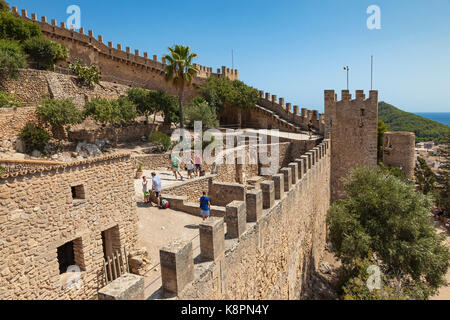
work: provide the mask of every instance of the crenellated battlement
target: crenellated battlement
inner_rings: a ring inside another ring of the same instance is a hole
[[[244,191],[244,196],[240,194],[219,211],[214,207],[215,214],[199,226],[199,257],[192,241],[175,240],[160,250],[161,287],[162,291],[151,296],[156,298],[203,299],[267,299],[276,295],[279,299],[299,299],[303,287],[297,276],[299,272],[307,274],[309,268],[316,268],[320,259],[326,239],[326,215],[329,205],[330,192],[328,181],[331,148],[329,140],[325,140],[300,158],[280,170],[280,174],[268,177],[255,189]],[[175,203],[175,209],[192,213],[185,197],[170,197],[171,203]],[[254,274],[265,274],[267,278],[275,279],[276,283],[267,284],[263,278],[259,278]],[[276,291],[279,286],[289,287],[289,295]],[[245,186],[234,184],[233,188],[245,190]],[[200,209],[196,206],[194,210],[198,214]],[[276,266],[267,261],[277,261]],[[223,185],[227,191],[231,185]]]
[[[22,9],[20,15],[17,7],[11,7],[12,13],[32,22],[38,23],[45,37],[68,46],[69,50],[73,54],[75,44],[80,45],[85,50],[91,50],[105,58],[127,65],[140,68],[150,72],[162,75],[165,74],[166,61],[162,57],[159,61],[157,55],[150,56],[148,52],[143,52],[142,56],[137,48],[133,52],[130,47],[126,47],[124,52],[122,44],[118,44],[114,47],[113,42],[109,41],[106,44],[102,35],[95,36],[94,30],[87,30],[80,28],[78,32],[72,28],[68,29],[66,23],[62,21],[58,26],[58,22],[53,18],[49,24],[46,16],[42,16],[40,21],[36,13],[32,13],[30,18],[26,9]],[[199,80],[210,77],[227,77],[233,80],[237,80],[239,76],[238,70],[228,68],[223,66],[221,69],[217,69],[217,73],[213,73],[213,68],[195,64],[200,71],[197,76]],[[98,61],[85,61],[92,64],[100,64],[101,69],[107,68]],[[115,70],[111,70],[113,74]]]
[[[307,126],[310,120],[312,120],[314,128],[322,133],[325,125],[325,119],[323,114],[319,114],[318,110],[309,110],[306,108],[302,108],[289,102],[285,102],[285,98],[282,97],[278,98],[277,95],[272,95],[269,92],[259,91],[260,99],[259,104],[263,107],[272,111],[276,113],[285,119],[301,127],[305,130],[307,129]]]

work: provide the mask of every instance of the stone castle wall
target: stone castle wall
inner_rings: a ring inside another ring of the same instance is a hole
[[[103,80],[113,82],[120,83],[135,87],[143,87],[154,90],[163,90],[174,95],[178,93],[172,83],[165,80],[165,71],[166,63],[164,59],[159,60],[155,54],[150,60],[148,53],[144,52],[142,56],[137,48],[133,53],[129,47],[125,47],[125,52],[119,43],[115,49],[112,42],[105,44],[101,35],[95,37],[94,31],[90,30],[85,35],[85,31],[82,27],[77,33],[75,30],[69,30],[63,21],[58,27],[57,21],[53,19],[50,25],[47,21],[47,17],[43,16],[39,22],[37,15],[33,13],[29,19],[27,10],[23,9],[20,14],[22,18],[39,24],[43,34],[46,38],[64,45],[69,49],[70,61],[80,57],[87,64],[95,64],[100,68]],[[239,78],[238,71],[224,67],[213,72],[212,68],[199,65],[196,65],[200,71],[198,75],[194,80],[192,86],[186,88],[185,99],[189,100],[196,96],[196,91],[195,87],[203,83],[206,78],[211,77],[227,77],[234,80]],[[18,9],[12,6],[12,13],[19,14]],[[67,67],[66,63],[61,66]]]
[[[414,171],[415,167],[415,134],[412,132],[388,132],[384,134],[384,140],[383,163],[388,165],[401,168],[405,173],[407,178],[413,180],[415,175]]]
[[[367,100],[364,93],[360,90],[356,91],[356,96],[353,101],[348,90],[342,90],[342,97],[339,102],[334,90],[325,90],[325,106],[326,128],[325,133],[327,137],[331,135],[331,152],[332,156],[331,165],[331,180],[332,200],[333,202],[341,198],[344,193],[344,189],[342,179],[346,177],[354,167],[361,165],[377,166],[377,152],[378,104],[378,91],[371,91]]]
[[[161,259],[163,282],[163,288],[175,288],[177,299],[225,299],[229,300],[250,299],[285,299],[298,300],[309,288],[310,278],[320,262],[326,242],[326,216],[330,203],[330,152],[328,140],[318,147],[303,160],[299,161],[301,178],[291,186],[285,189],[285,193],[277,201],[273,201],[274,194],[280,187],[273,189],[262,188],[262,202],[268,204],[258,217],[256,222],[245,222],[245,212],[238,212],[238,221],[230,220],[228,208],[225,217],[228,231],[243,227],[242,233],[237,236],[224,237],[219,222],[211,222],[212,228],[204,243],[200,234],[201,251],[213,255],[214,259],[191,256],[192,244],[175,242],[161,250]],[[246,215],[248,220],[255,207],[262,206],[261,200],[250,203],[247,197]],[[231,204],[235,210],[238,206],[235,202]],[[170,255],[177,260],[166,260]],[[177,282],[174,286],[170,281]],[[271,184],[265,183],[266,188]]]
[[[43,168],[30,169],[26,172],[16,172],[0,177],[0,289],[0,299],[91,299],[96,297],[98,289],[103,288],[103,261],[102,232],[112,228],[116,229],[115,247],[126,247],[129,253],[137,246],[137,217],[133,177],[134,172],[129,155],[114,155],[70,164],[50,166]],[[57,253],[57,248],[71,241],[74,245],[75,262],[81,269],[81,279],[84,283],[80,290],[67,288],[67,274],[60,274]],[[83,199],[73,199],[71,187],[83,185]]]

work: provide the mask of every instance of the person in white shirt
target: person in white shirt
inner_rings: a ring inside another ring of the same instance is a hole
[[[157,206],[160,207],[160,195],[162,188],[162,184],[161,179],[157,176],[155,172],[154,172],[150,175],[152,175],[152,190],[155,194],[156,199],[157,203]]]
[[[146,203],[150,202],[150,193],[148,191],[148,182],[145,176],[141,179],[143,179],[142,186],[143,187],[144,201]]]

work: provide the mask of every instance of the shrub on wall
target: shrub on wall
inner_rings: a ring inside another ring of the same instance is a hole
[[[51,126],[53,136],[57,139],[63,139],[66,137],[66,133],[69,129],[71,125],[80,124],[83,120],[83,113],[77,109],[72,100],[68,99],[43,99],[41,105],[36,108],[36,113],[39,120],[45,124]]]
[[[19,69],[27,67],[27,56],[23,51],[21,47],[17,42],[5,40],[0,40],[0,77],[17,78],[19,73]]]
[[[21,106],[21,102],[19,98],[13,94],[8,94],[7,92],[1,91],[0,92],[0,108],[6,108],[19,107]]]
[[[0,176],[1,176],[5,173],[5,169],[1,166],[0,167]]]
[[[4,39],[22,41],[26,40],[33,37],[38,37],[43,36],[39,25],[29,21],[27,21],[8,12],[0,12],[0,39]]]
[[[55,64],[61,61],[64,61],[68,59],[68,50],[65,46],[55,42],[49,40],[42,37],[34,37],[24,41],[23,46],[25,51],[33,60],[35,64],[37,69],[42,70],[51,70]]]
[[[194,98],[184,111],[185,119],[187,123],[188,127],[193,128],[196,121],[202,122],[203,128],[213,128],[218,127],[219,123],[217,118],[217,114],[215,108],[210,106],[208,102],[204,99],[200,97],[196,97],[198,98]]]
[[[51,137],[46,131],[37,125],[32,123],[28,123],[22,130],[19,136],[22,141],[24,142],[25,146],[25,150],[28,154],[36,150],[44,152],[45,147],[48,143],[50,141]]]
[[[69,68],[78,79],[78,82],[83,86],[92,87],[96,84],[99,84],[100,80],[101,73],[99,69],[94,65],[88,66],[83,64],[83,60],[78,58],[73,62],[73,63],[69,64]]]
[[[149,142],[156,146],[158,146],[161,150],[165,152],[166,151],[170,148],[171,144],[171,140],[170,137],[165,134],[161,132],[155,132],[149,135]]]
[[[0,0],[0,12],[9,12],[10,8],[9,10],[9,4],[4,0]]]

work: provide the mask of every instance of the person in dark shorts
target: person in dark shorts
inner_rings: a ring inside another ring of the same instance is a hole
[[[203,192],[203,196],[200,199],[200,203],[201,215],[204,222],[210,215],[210,209],[211,201],[209,197],[207,197],[206,192]]]
[[[313,123],[311,119],[308,124],[308,130],[310,139],[312,139],[313,129]]]

